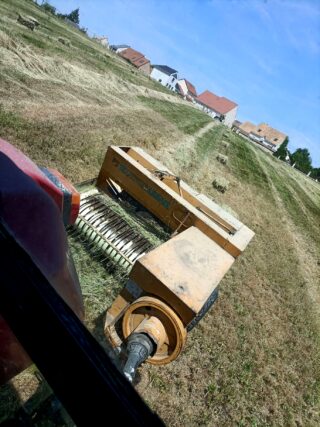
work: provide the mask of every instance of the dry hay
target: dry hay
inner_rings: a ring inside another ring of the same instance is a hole
[[[319,238],[318,219],[320,202],[318,185],[293,169],[257,150],[256,155],[268,161],[265,168],[272,181],[288,188],[288,192],[270,190],[267,182],[260,180],[264,172],[256,161],[252,162],[242,149],[250,145],[245,140],[225,129],[217,137],[217,143],[207,155],[200,158],[192,146],[193,138],[182,135],[175,126],[154,112],[137,103],[135,94],[139,93],[179,102],[178,98],[171,95],[136,86],[128,81],[123,82],[116,72],[97,73],[101,88],[95,81],[91,87],[73,85],[73,74],[77,69],[68,67],[71,55],[77,50],[68,50],[68,58],[51,58],[50,65],[54,71],[54,60],[66,75],[71,70],[70,78],[63,76],[61,87],[75,89],[79,92],[66,103],[62,92],[52,100],[55,72],[39,72],[29,64],[30,58],[19,51],[27,48],[16,38],[10,37],[8,43],[17,47],[16,52],[5,52],[0,32],[0,50],[1,76],[4,82],[1,94],[7,103],[12,100],[12,112],[21,109],[21,91],[18,92],[14,66],[35,76],[28,88],[41,94],[23,101],[23,114],[30,118],[33,114],[35,122],[18,135],[17,141],[33,141],[24,147],[30,156],[40,163],[47,162],[75,180],[93,177],[101,163],[98,154],[105,152],[105,148],[111,141],[121,145],[140,145],[187,181],[198,191],[212,197],[219,204],[226,203],[239,214],[239,219],[256,232],[255,238],[220,284],[220,299],[199,325],[189,335],[186,347],[177,361],[164,367],[145,365],[138,371],[143,379],[137,387],[149,405],[171,426],[188,425],[218,426],[249,425],[320,425],[319,412],[319,355],[315,341],[319,335],[312,323],[313,289],[319,283],[319,244],[306,233],[313,229],[314,238]],[[75,255],[86,295],[87,325],[103,341],[103,313],[119,288],[119,281],[112,282],[109,274],[93,264],[91,274],[85,275],[85,263],[93,263],[81,255],[79,249]],[[230,181],[230,187],[225,195],[212,187],[212,177],[222,175]],[[219,152],[229,155],[228,167],[209,160],[215,158],[217,146]],[[84,64],[82,83],[88,75],[90,80],[96,74]],[[276,192],[286,206],[281,211],[275,202]],[[42,141],[52,131],[52,143],[46,145]],[[7,28],[17,28],[18,24],[7,18]],[[47,114],[48,126],[38,127],[40,117],[44,122]],[[102,96],[99,104],[91,97],[94,92]],[[39,59],[40,67],[42,58],[30,49],[26,52]],[[14,141],[10,132],[4,129],[3,136]],[[86,93],[90,99],[81,98],[78,94]],[[114,63],[121,61],[111,53]],[[224,147],[225,140],[230,142],[230,147]],[[313,213],[308,206],[315,205]],[[19,29],[32,36],[32,32]],[[46,151],[47,145],[52,151]]]
[[[230,144],[226,141],[222,141],[222,146],[225,150],[227,152],[229,148]]]
[[[229,181],[222,177],[215,177],[212,183],[213,187],[217,189],[219,192],[224,193],[228,190],[229,186]]]
[[[64,45],[70,47],[71,45],[71,43],[69,39],[61,37],[58,37],[58,41]]]
[[[216,157],[217,160],[221,163],[225,165],[226,163],[227,165],[228,160],[228,156],[224,155],[220,153],[218,153]]]
[[[22,25],[32,30],[33,31],[36,26],[36,22],[32,19],[29,19],[18,14],[17,22],[18,22]]]
[[[74,63],[68,62],[58,57],[42,55],[36,52],[28,46],[0,29],[0,67],[4,68],[3,74],[6,75],[6,70],[10,69],[10,80],[15,79],[12,75],[12,70],[29,78],[57,85],[61,84],[66,88],[74,88],[75,95],[79,89],[83,90],[88,94],[88,98],[92,98],[93,95],[99,96],[100,100],[108,100],[127,109],[130,105],[137,104],[136,95],[143,95],[145,91],[145,87],[133,83],[122,79],[115,74],[107,70],[103,72],[99,72],[89,69],[85,66]],[[149,93],[154,97],[173,101],[177,103],[182,102],[173,95],[164,93],[149,89]],[[70,93],[70,102],[79,101],[76,97]],[[19,79],[15,80],[19,85]]]

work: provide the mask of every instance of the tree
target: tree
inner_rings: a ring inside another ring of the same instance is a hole
[[[56,11],[56,8],[53,6],[47,1],[43,1],[41,5],[42,8],[46,11],[54,15],[55,15]]]
[[[291,162],[295,164],[298,169],[305,173],[308,173],[312,168],[312,160],[310,156],[310,154],[307,148],[298,148],[291,156]]]
[[[68,19],[73,22],[77,24],[79,24],[80,20],[79,15],[79,8],[78,8],[74,10],[70,13],[71,14],[66,15],[67,19]]]
[[[310,176],[315,179],[320,180],[320,168],[313,168],[311,173]]]
[[[68,19],[68,20],[73,22],[78,25],[79,25],[80,20],[79,15],[79,7],[68,14],[64,14],[58,13],[57,16],[58,17],[62,19]]]
[[[280,159],[281,160],[285,161],[288,154],[288,151],[287,147],[289,142],[289,138],[287,136],[284,141],[280,146],[276,152],[275,151],[274,156]]]

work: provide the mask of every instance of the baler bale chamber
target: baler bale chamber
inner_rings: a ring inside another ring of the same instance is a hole
[[[78,186],[81,196],[79,215],[75,224],[68,229],[70,244],[76,251],[80,244],[87,254],[107,266],[123,285],[106,312],[104,331],[108,340],[124,361],[124,373],[131,381],[138,366],[145,361],[154,364],[166,364],[176,359],[185,345],[187,334],[198,322],[217,299],[219,283],[236,259],[244,250],[254,235],[251,230],[207,197],[197,192],[159,162],[139,148],[109,146],[97,179]]]

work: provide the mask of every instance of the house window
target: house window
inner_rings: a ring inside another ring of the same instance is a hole
[[[263,130],[259,129],[258,128],[258,132],[261,132]]]
[[[278,142],[278,138],[274,138],[275,143],[277,140]]]

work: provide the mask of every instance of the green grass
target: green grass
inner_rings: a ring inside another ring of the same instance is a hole
[[[196,140],[195,150],[197,162],[209,162],[209,167],[214,163],[221,174],[233,175],[238,180],[245,184],[249,184],[260,188],[262,192],[267,192],[269,187],[267,176],[258,163],[255,155],[251,148],[245,140],[232,132],[223,125],[216,125],[211,129]],[[219,153],[223,155],[227,156],[228,160],[227,164],[219,167],[216,162],[216,158]]]
[[[101,73],[110,72],[125,80],[160,92],[169,93],[167,89],[138,71],[132,66],[123,61],[116,55],[106,49],[94,41],[80,31],[69,25],[62,20],[45,11],[40,7],[31,2],[27,2],[23,0],[2,0],[0,4],[0,19],[1,29],[10,35],[23,41],[37,50],[38,53],[55,56],[64,60],[71,61],[89,67],[94,70]],[[39,27],[32,31],[16,22],[17,14],[17,10],[24,14],[34,16],[40,23]],[[71,47],[65,46],[58,41],[58,37],[67,38],[71,43]]]
[[[319,231],[320,217],[320,213],[318,208],[310,198],[307,193],[300,188],[290,177],[285,177],[275,169],[270,169],[270,175],[271,179],[285,207],[288,214],[295,225],[299,228],[302,233],[307,233],[309,239],[314,239],[316,244],[320,244],[320,235]]]
[[[210,158],[214,157],[214,152],[215,154],[219,150],[225,129],[225,126],[217,125],[212,129],[207,132],[196,140],[196,150],[197,158],[201,161],[209,156]]]
[[[7,110],[0,103],[0,131],[2,134],[12,132],[16,132],[17,134],[24,131],[28,129],[28,122],[22,118],[22,117],[15,113]]]
[[[318,206],[313,198],[311,198],[309,193],[302,188],[299,184],[290,177],[287,180],[285,177],[285,181],[287,182],[295,196],[305,208],[308,213],[308,215],[314,223],[320,222],[320,215],[319,211]],[[282,177],[283,179],[283,174]]]
[[[229,155],[230,166],[233,173],[243,182],[259,187],[262,191],[266,191],[268,188],[268,180],[264,172],[259,165],[255,156],[253,152],[248,145],[248,143],[242,138],[235,134],[230,132],[229,136],[231,144],[231,149]]]
[[[69,241],[70,247],[78,274],[84,299],[86,313],[90,313],[90,317],[87,318],[87,322],[90,329],[97,338],[99,338],[99,326],[100,318],[111,305],[120,290],[124,284],[128,277],[128,272],[112,264],[113,262],[103,261],[103,257],[95,256],[87,251],[81,241],[76,237],[69,236]]]
[[[38,164],[57,168],[74,183],[97,176],[107,147],[111,144],[142,147],[192,186],[237,214],[241,221],[255,231],[255,237],[221,282],[219,299],[198,326],[189,334],[186,347],[175,362],[165,366],[144,365],[139,371],[141,381],[136,388],[168,426],[289,426],[304,425],[312,427],[320,425],[320,347],[319,314],[320,188],[317,184],[265,153],[223,126],[215,126],[203,134],[196,135],[211,119],[163,88],[78,31],[44,12],[30,1],[16,0],[1,0],[0,5],[0,54],[6,59],[0,62],[0,136],[20,148]],[[91,258],[78,241],[70,239],[84,295],[88,327],[107,350],[103,330],[105,312],[127,277],[110,265]],[[169,237],[151,224],[144,228],[135,214],[125,205],[112,207],[143,235],[155,236],[154,245]],[[33,33],[15,22],[17,10],[37,18],[42,26]],[[231,184],[223,195],[211,187],[214,177],[224,177]],[[12,410],[7,390],[0,388],[1,411]],[[56,41],[59,36],[70,39],[71,49]],[[223,166],[216,158],[218,153],[228,156],[228,163]],[[21,380],[16,390],[25,391],[26,383]]]
[[[212,120],[209,116],[191,107],[181,104],[175,104],[169,101],[156,99],[143,96],[139,96],[139,100],[146,106],[150,108],[159,113],[169,121],[175,125],[176,125],[178,129],[187,134],[192,135]]]
[[[7,110],[0,104],[0,135],[6,135],[6,138],[21,144],[20,148],[28,154],[29,152],[35,154],[31,157],[42,166],[59,164],[62,158],[67,159],[73,151],[75,156],[79,156],[86,163],[99,167],[103,158],[102,152],[97,158],[90,148],[89,141],[79,141],[77,133],[73,132],[69,122],[55,125],[49,120],[39,122],[23,118],[20,114]],[[61,138],[61,130],[65,125],[67,128],[64,138]]]

